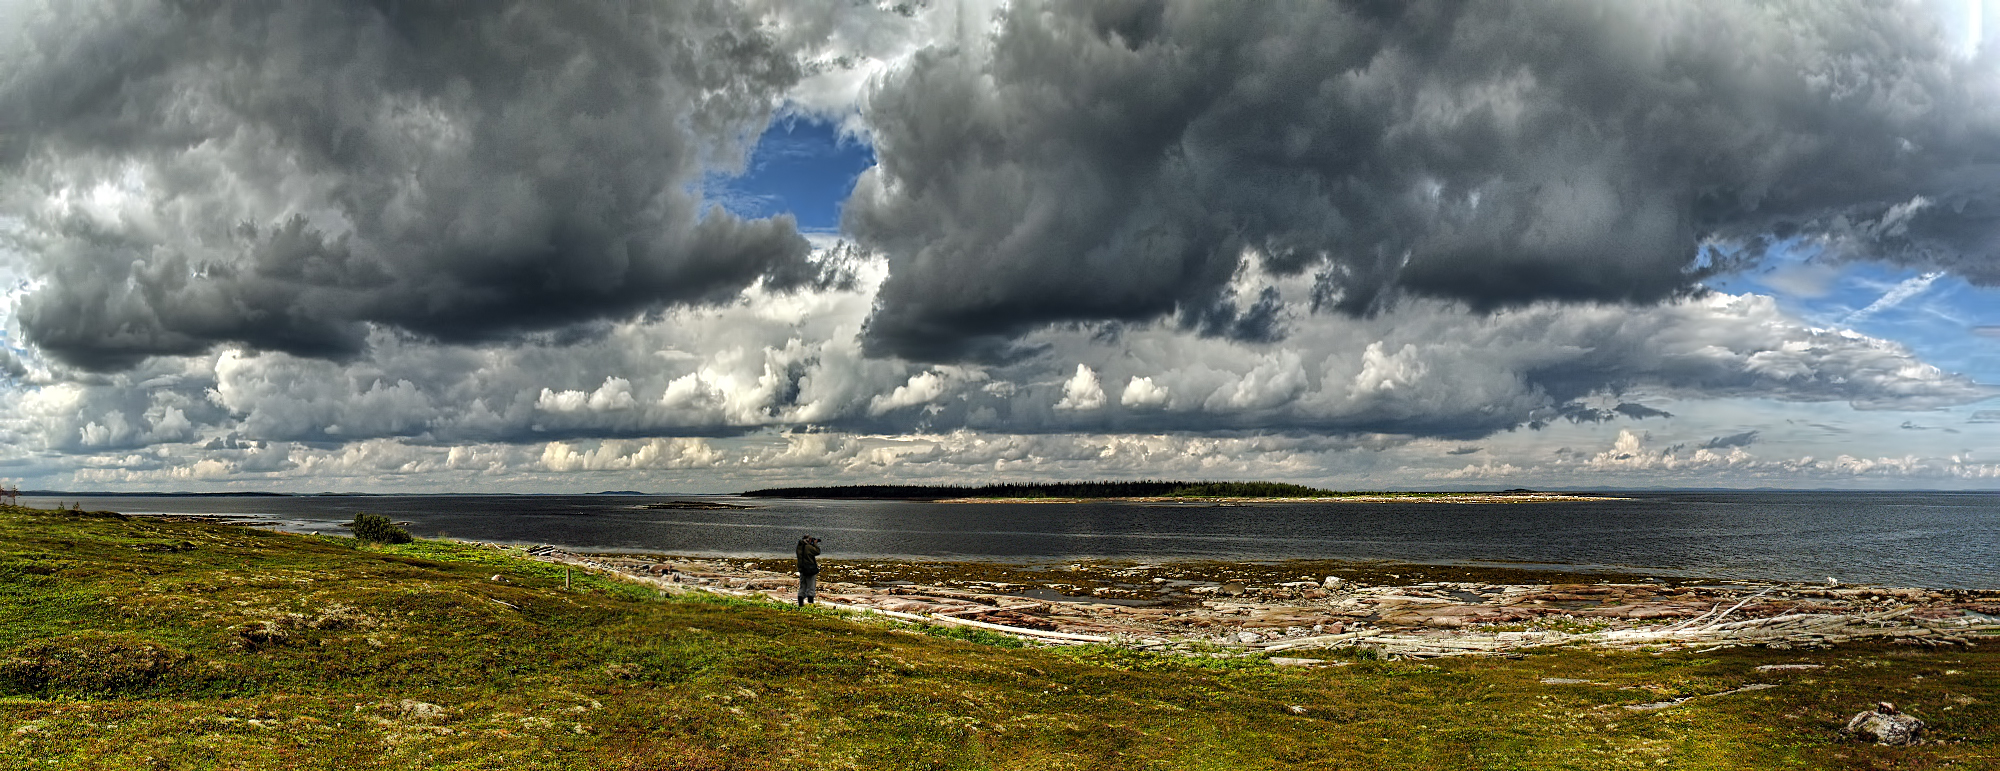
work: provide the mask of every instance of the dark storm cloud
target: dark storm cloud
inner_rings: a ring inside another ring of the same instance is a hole
[[[1554,416],[1576,424],[1587,423],[1607,423],[1622,417],[1634,420],[1641,420],[1654,417],[1669,418],[1673,417],[1672,413],[1632,402],[1622,402],[1610,408],[1594,407],[1572,400],[1553,409]],[[1565,378],[1557,378],[1536,384],[1552,393],[1578,398],[1590,394],[1589,390],[1577,387],[1577,383]],[[1545,417],[1539,424],[1531,426],[1538,429],[1548,424]]]
[[[781,92],[799,78],[798,64],[733,5],[715,0],[650,3],[437,2],[65,3],[21,17],[15,39],[0,41],[0,153],[6,211],[27,223],[12,239],[47,281],[20,305],[20,325],[39,348],[83,367],[115,370],[151,354],[191,354],[224,340],[312,356],[343,356],[361,347],[368,321],[449,341],[489,339],[727,296],[760,279],[787,286],[809,279],[808,248],[789,217],[750,221],[704,206],[697,186],[705,170],[738,164],[744,142],[761,130]]]
[[[1746,447],[1756,443],[1760,431],[1751,430],[1732,435],[1713,437],[1699,446],[1704,449],[1717,449],[1741,447]]]
[[[2000,232],[2000,139],[1989,109],[1992,62],[1970,59],[1947,41],[1929,7],[1892,3],[1304,2],[1230,3],[1127,0],[1112,3],[1015,2],[988,43],[926,50],[884,80],[866,105],[880,160],[847,203],[845,226],[892,259],[868,340],[872,349],[937,360],[1003,352],[1021,332],[1055,322],[1175,317],[1204,333],[1268,338],[1276,333],[1228,291],[1251,252],[1276,275],[1314,274],[1322,306],[1353,314],[1374,313],[1402,294],[1448,298],[1482,311],[1540,300],[1654,302],[1688,292],[1707,271],[1752,260],[1780,239],[1802,239],[1834,254],[1943,267],[1978,283],[2000,283],[1989,245]]]
[[[1655,417],[1664,418],[1669,418],[1673,417],[1672,413],[1645,406],[1640,403],[1621,403],[1614,407],[1613,411],[1628,418],[1639,420]]]

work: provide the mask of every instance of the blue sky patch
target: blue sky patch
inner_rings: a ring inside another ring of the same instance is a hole
[[[2000,313],[2000,290],[1973,285],[1954,275],[1875,263],[1832,263],[1799,258],[1795,255],[1779,255],[1760,269],[1708,282],[1712,288],[1733,293],[1752,292],[1774,296],[1783,310],[1818,326],[1852,329],[1871,336],[1897,341],[1914,351],[1923,361],[1986,383],[2000,383]]]
[[[774,120],[759,139],[743,174],[736,176],[713,175],[707,182],[707,198],[741,217],[762,218],[789,212],[794,215],[801,230],[809,232],[837,232],[841,207],[862,171],[876,164],[873,148],[865,141],[841,135],[836,124],[801,116],[784,116]]]

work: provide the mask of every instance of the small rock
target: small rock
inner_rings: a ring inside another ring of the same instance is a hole
[[[1239,643],[1248,644],[1257,642],[1262,640],[1263,636],[1254,632],[1244,631],[1236,634],[1235,638]]]
[[[347,605],[333,605],[321,609],[317,615],[304,623],[308,627],[319,630],[334,631],[372,628],[377,625],[377,621],[360,610]]]
[[[426,702],[408,699],[397,702],[396,710],[405,719],[422,722],[433,722],[443,720],[448,714],[442,706]]]
[[[244,623],[229,629],[237,636],[232,646],[240,650],[256,650],[264,647],[282,645],[291,638],[285,624],[280,621],[259,620]]]
[[[1871,740],[1880,745],[1905,746],[1921,743],[1925,725],[1922,720],[1900,713],[1894,705],[1888,702],[1879,702],[1875,709],[1857,714],[1848,723],[1841,733],[1857,740]]]

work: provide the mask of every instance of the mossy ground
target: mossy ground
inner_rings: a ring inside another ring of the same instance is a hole
[[[1545,769],[2000,768],[2000,645],[1948,650],[1860,646],[1813,652],[1734,649],[1693,656],[1562,650],[1526,656],[1411,663],[1358,659],[1323,669],[1278,668],[1259,661],[1163,657],[1108,648],[1024,649],[790,607],[710,598],[665,598],[646,588],[577,573],[565,592],[560,568],[477,546],[431,541],[384,547],[226,526],[0,509],[0,768],[524,768]],[[1836,731],[1847,716],[1879,700],[1894,701],[1930,723],[1941,744],[1896,749],[1839,742]],[[1695,699],[1671,709],[1636,713],[1625,706],[1719,692],[1762,681],[1779,688]],[[1758,673],[1758,664],[1805,662],[1825,670]]]

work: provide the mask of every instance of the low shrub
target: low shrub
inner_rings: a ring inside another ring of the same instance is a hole
[[[369,542],[395,544],[409,543],[413,540],[408,531],[398,526],[385,516],[363,512],[357,514],[351,525],[354,536],[358,539]]]

